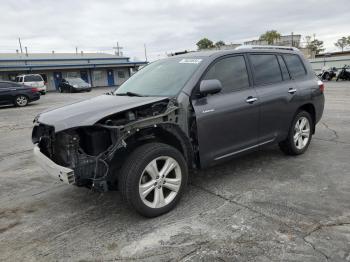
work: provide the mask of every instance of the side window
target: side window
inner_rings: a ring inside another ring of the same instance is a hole
[[[262,84],[268,84],[275,83],[281,81],[282,81],[282,77],[281,72],[276,56],[273,54],[254,54],[250,55],[250,60],[252,64],[253,67],[255,84],[259,85]]]
[[[18,82],[22,82],[22,77],[16,77],[15,81]]]
[[[278,59],[282,73],[283,80],[289,80],[290,78],[290,74],[289,76],[288,70],[283,59],[280,55],[278,55]]]
[[[223,88],[222,92],[226,93],[239,90],[244,89],[249,87],[249,82],[247,70],[245,60],[243,56],[239,55],[240,56],[235,56],[224,58],[218,61],[213,65],[209,69],[203,79],[205,80],[214,79],[218,79],[221,83]]]
[[[298,55],[284,55],[284,58],[286,62],[287,66],[292,77],[293,78],[298,78],[302,76],[306,75],[306,71],[304,66],[301,60]]]

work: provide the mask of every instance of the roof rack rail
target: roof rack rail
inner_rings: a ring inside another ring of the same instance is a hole
[[[286,50],[297,51],[301,51],[298,48],[289,46],[282,46],[264,45],[243,45],[236,47],[235,50],[248,49],[273,49]]]

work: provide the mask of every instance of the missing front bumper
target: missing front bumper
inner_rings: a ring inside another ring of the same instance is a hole
[[[34,155],[37,162],[44,170],[48,172],[49,175],[62,182],[68,184],[73,184],[75,183],[75,179],[74,172],[72,169],[68,168],[58,165],[55,163],[40,151],[40,149],[37,144],[36,146],[35,144],[34,151]]]

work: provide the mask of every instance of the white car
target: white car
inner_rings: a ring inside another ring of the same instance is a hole
[[[28,74],[24,75],[20,75],[15,78],[15,82],[25,85],[37,88],[41,94],[46,94],[47,88],[43,79],[41,75],[37,74]]]

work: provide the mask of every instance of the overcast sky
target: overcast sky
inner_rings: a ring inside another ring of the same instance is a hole
[[[14,52],[18,47],[18,37],[21,37],[23,46],[28,46],[29,52],[49,52],[53,49],[57,52],[75,52],[75,46],[86,52],[95,51],[112,52],[112,48],[117,42],[124,47],[124,54],[133,58],[144,59],[144,51],[143,46],[146,42],[149,58],[154,59],[164,56],[165,52],[169,52],[196,48],[195,44],[201,37],[207,37],[213,41],[222,40],[228,43],[241,43],[246,40],[256,39],[264,31],[274,29],[283,34],[293,34],[311,35],[316,34],[316,38],[323,40],[328,51],[335,51],[334,42],[340,37],[350,35],[350,0],[327,1],[315,0],[260,0],[246,0],[242,1],[226,0],[207,1],[175,0],[171,1],[157,0],[134,1],[130,0],[121,1],[115,0],[62,0],[58,1],[40,0],[2,0],[0,7],[1,12],[0,21],[0,52]]]

